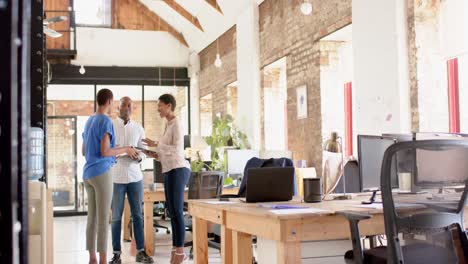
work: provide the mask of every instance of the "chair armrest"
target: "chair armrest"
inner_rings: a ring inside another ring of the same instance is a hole
[[[350,230],[351,234],[351,238],[353,246],[354,262],[358,264],[360,264],[364,263],[364,256],[361,243],[361,239],[358,225],[359,221],[367,219],[370,219],[372,216],[368,214],[358,212],[348,211],[339,211],[335,213],[344,217],[349,221]]]
[[[364,213],[352,211],[337,211],[336,214],[345,217],[347,220],[352,221],[357,221],[364,220],[372,218],[372,215],[371,215]]]

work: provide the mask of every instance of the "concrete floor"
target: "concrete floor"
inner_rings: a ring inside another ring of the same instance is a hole
[[[58,217],[54,218],[54,264],[61,264],[66,263],[69,264],[79,264],[88,263],[88,254],[86,250],[86,216],[78,216],[74,217]],[[163,231],[156,233],[155,240],[155,254],[154,258],[155,262],[160,264],[169,262],[171,246],[171,235],[167,235],[165,231]],[[135,263],[135,257],[131,255],[131,243],[123,242],[122,245],[122,259],[124,264],[131,264]],[[219,251],[211,248],[209,250],[209,259],[210,263],[221,263],[221,260]],[[110,228],[109,229],[108,251],[109,253],[108,260],[112,259],[112,252]],[[188,232],[186,237],[187,241],[191,241],[191,234]],[[188,260],[183,263],[193,263],[193,261]],[[186,248],[187,255],[190,248]]]

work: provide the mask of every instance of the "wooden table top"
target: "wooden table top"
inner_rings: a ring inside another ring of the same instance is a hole
[[[338,211],[349,211],[365,213],[373,215],[383,213],[382,203],[377,203],[370,205],[365,205],[361,204],[362,201],[369,200],[370,195],[366,194],[361,194],[356,196],[355,196],[350,200],[327,200],[317,203],[308,203],[302,202],[298,199],[286,202],[254,203],[248,203],[242,202],[238,199],[232,198],[227,202],[221,202],[217,199],[209,200],[188,200],[189,205],[197,206],[230,212],[235,212],[250,215],[279,219],[298,219],[306,217],[317,216],[333,215]],[[295,213],[289,214],[277,214],[270,211],[276,209],[270,207],[274,205],[285,205],[303,207],[324,210],[322,211],[304,210],[304,212],[299,212],[304,209],[302,208],[295,210]],[[417,208],[426,207],[422,204],[418,205],[412,205],[410,204],[399,209],[400,211],[419,209]],[[415,196],[412,194],[408,199]],[[464,210],[467,212],[468,208]]]

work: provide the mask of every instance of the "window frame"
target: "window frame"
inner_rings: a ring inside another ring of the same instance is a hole
[[[85,23],[77,23],[77,17],[76,15],[77,11],[75,7],[75,5],[76,1],[80,1],[81,0],[71,0],[72,11],[73,10],[75,14],[75,23],[76,27],[80,27],[97,28],[112,28],[113,20],[113,9],[114,1],[112,0],[107,0],[105,1],[109,1],[109,8],[110,18],[108,22],[108,23],[97,24]]]

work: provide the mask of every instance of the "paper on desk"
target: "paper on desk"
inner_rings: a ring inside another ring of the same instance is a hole
[[[272,213],[278,215],[286,215],[295,214],[314,213],[326,213],[331,211],[321,209],[306,207],[308,208],[304,208],[298,209],[299,208],[289,209],[284,209],[268,210]]]
[[[383,209],[383,204],[381,203],[377,203],[375,204],[369,204],[353,205],[353,207],[365,208],[376,209]],[[417,207],[421,205],[415,204],[394,203],[396,208]]]
[[[235,204],[239,202],[229,201],[206,201],[206,203],[211,204],[219,205],[220,204]]]

